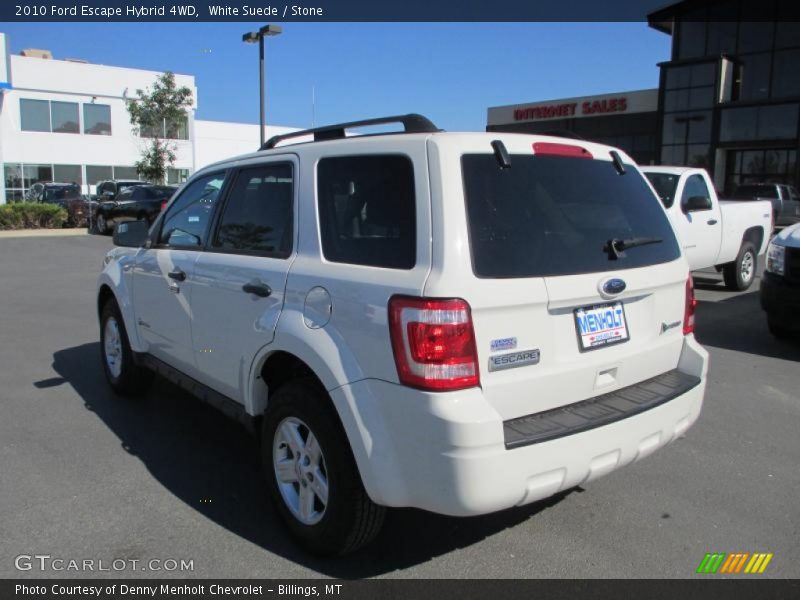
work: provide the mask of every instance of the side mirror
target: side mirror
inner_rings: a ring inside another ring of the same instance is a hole
[[[118,224],[113,233],[113,241],[114,245],[124,247],[132,247],[137,248],[143,246],[148,239],[149,231],[149,226],[147,222],[143,220],[127,222]]]
[[[694,212],[708,210],[712,209],[710,198],[703,196],[693,196],[688,198],[684,206],[684,213]]]

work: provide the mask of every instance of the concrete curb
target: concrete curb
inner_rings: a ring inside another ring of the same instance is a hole
[[[0,231],[0,239],[38,237],[71,237],[88,235],[88,231],[84,228],[75,228],[71,229],[40,229],[12,230]]]

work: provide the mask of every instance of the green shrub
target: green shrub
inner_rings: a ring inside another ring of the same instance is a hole
[[[13,203],[11,204],[0,205],[0,230],[32,229],[47,228],[60,228],[67,219],[67,213],[65,209],[57,205],[41,203]]]

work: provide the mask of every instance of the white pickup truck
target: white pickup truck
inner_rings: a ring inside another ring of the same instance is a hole
[[[704,169],[684,167],[666,167],[645,166],[642,170],[661,200],[677,234],[685,256],[692,270],[714,267],[723,273],[726,286],[734,290],[747,290],[755,278],[758,255],[765,253],[772,227],[772,205],[768,201],[740,202],[722,201],[718,199],[713,183]]]

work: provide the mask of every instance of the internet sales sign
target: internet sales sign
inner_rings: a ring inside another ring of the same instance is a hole
[[[555,118],[574,117],[577,109],[583,115],[591,115],[603,113],[625,112],[628,107],[628,100],[625,96],[621,97],[590,101],[585,101],[579,104],[575,102],[514,109],[514,121]]]
[[[608,116],[657,111],[658,89],[648,89],[599,95],[529,103],[494,107],[488,108],[488,126],[495,126],[507,124],[552,120],[557,119],[571,119]]]

